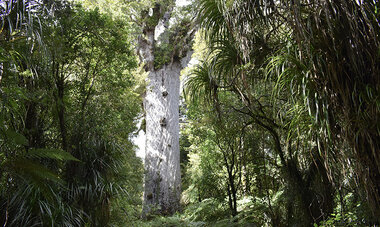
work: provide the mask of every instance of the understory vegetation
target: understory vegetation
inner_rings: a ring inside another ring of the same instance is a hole
[[[79,1],[11,0],[0,3],[0,226],[11,226],[379,226],[380,220],[380,1],[318,0],[275,1],[269,0],[195,0],[174,10],[175,1],[165,0],[148,1],[116,0]],[[192,48],[194,62],[181,75],[183,86],[180,110],[180,148],[182,183],[181,211],[172,216],[153,216],[148,220],[141,218],[144,174],[143,160],[136,156],[137,147],[131,142],[138,132],[144,129],[143,97],[146,93],[144,63],[139,61],[137,50],[138,36],[144,36],[142,26],[157,18],[148,17],[155,4],[164,4],[175,19],[162,25],[169,30],[168,36],[158,36],[153,67],[160,67],[184,55]],[[188,40],[196,30],[195,40]]]

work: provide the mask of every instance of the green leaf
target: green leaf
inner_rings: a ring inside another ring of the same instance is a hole
[[[5,53],[5,52],[4,48],[0,47],[0,62],[5,62],[7,59],[4,53]]]
[[[8,163],[5,165],[10,167],[16,171],[20,175],[27,178],[28,174],[32,179],[40,179],[41,181],[46,180],[51,180],[58,183],[62,183],[63,185],[64,181],[63,180],[59,178],[59,176],[44,166],[27,159],[23,158],[19,158],[8,162]]]
[[[64,161],[80,161],[80,160],[76,158],[69,153],[60,149],[48,148],[44,148],[46,149],[31,149],[28,153],[27,155],[31,157],[43,158],[47,158]]]
[[[14,131],[10,129],[6,130],[5,134],[7,139],[11,140],[16,144],[20,145],[24,145],[27,146],[29,144],[27,138],[21,134]]]

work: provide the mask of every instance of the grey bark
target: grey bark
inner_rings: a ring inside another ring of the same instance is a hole
[[[145,180],[143,212],[142,216],[146,218],[153,214],[170,215],[180,210],[181,182],[180,162],[179,139],[179,109],[180,87],[180,72],[188,63],[192,52],[187,51],[187,55],[183,59],[175,58],[176,59],[158,69],[155,68],[154,63],[155,28],[147,27],[144,30],[144,36],[139,37],[139,54],[141,59],[145,65],[145,70],[149,72],[148,77],[148,82],[144,106],[146,114],[146,138],[145,163]],[[161,23],[165,24],[168,19],[168,13],[162,15]],[[160,12],[156,7],[152,12]]]
[[[146,171],[145,178],[144,207],[144,214],[156,213],[165,214],[172,214],[180,209],[181,182],[179,144],[179,92],[180,82],[179,77],[181,66],[177,61],[173,63],[165,66],[161,69],[149,73],[149,83],[145,100],[146,122],[146,146],[145,167]]]

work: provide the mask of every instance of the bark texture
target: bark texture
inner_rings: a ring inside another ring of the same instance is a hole
[[[179,95],[180,81],[179,76],[182,68],[180,62],[175,62],[171,64],[166,65],[161,69],[149,73],[149,83],[145,100],[146,122],[146,152],[145,163],[146,173],[145,178],[144,211],[145,214],[155,213],[166,214],[172,214],[180,209],[181,180],[180,167],[179,138]]]
[[[180,71],[188,64],[191,54],[190,50],[183,50],[187,54],[183,57],[178,56],[177,52],[173,51],[171,61],[158,68],[153,64],[156,57],[154,53],[156,43],[154,38],[156,31],[156,27],[159,22],[166,24],[169,18],[167,13],[163,13],[162,7],[157,3],[150,18],[161,18],[160,21],[157,20],[154,27],[150,26],[146,26],[142,29],[144,35],[139,38],[139,51],[140,57],[145,66],[145,70],[149,72],[148,77],[148,83],[144,105],[146,116],[146,138],[145,165],[145,183],[143,212],[142,216],[146,218],[154,214],[169,215],[174,213],[180,210],[181,182],[180,163],[179,136],[179,109],[180,87]]]

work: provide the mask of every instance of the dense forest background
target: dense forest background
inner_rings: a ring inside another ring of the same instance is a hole
[[[293,1],[195,0],[183,5],[170,0],[141,1],[127,0],[68,1],[62,0],[10,0],[0,2],[0,225],[5,226],[378,226],[380,221],[380,6],[378,1],[351,1],[297,0]],[[184,48],[189,49],[188,43],[181,43],[190,31],[198,30],[190,43],[193,54],[191,65],[182,71],[182,99],[180,107],[180,149],[182,182],[181,211],[173,215],[159,215],[142,218],[144,162],[136,154],[137,147],[131,142],[137,133],[145,130],[142,104],[146,89],[146,67],[138,56],[138,39],[145,35],[143,29],[155,20],[153,10],[163,4],[173,18],[167,26],[170,36],[158,38],[153,68],[173,62],[172,52],[182,53]]]

